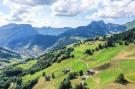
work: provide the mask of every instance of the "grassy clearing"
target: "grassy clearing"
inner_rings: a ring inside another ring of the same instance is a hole
[[[135,60],[121,60],[120,63],[120,67],[122,71],[122,73],[124,73],[127,80],[132,83],[135,83],[135,68],[134,70],[135,66]]]
[[[135,72],[135,68],[134,70],[135,66],[135,60],[121,60],[120,63],[120,68],[121,68],[123,73],[126,74],[126,73]]]
[[[37,61],[38,60],[31,60],[29,61],[25,64],[26,63],[22,64],[21,64],[17,66],[16,67],[24,69],[28,69],[32,67]]]
[[[77,59],[78,58],[81,57],[83,55],[84,55],[85,50],[88,49],[93,49],[97,47],[100,43],[102,44],[104,42],[100,41],[96,41],[98,42],[86,42],[85,44],[81,44],[73,49],[75,50],[73,53]]]
[[[104,86],[111,82],[113,82],[117,76],[120,72],[120,70],[115,68],[111,68],[109,69],[108,69],[104,71],[102,71],[95,75],[86,80],[86,81],[88,85],[88,87],[90,87],[92,89],[99,89]]]
[[[135,83],[135,72],[131,72],[133,73],[129,73],[125,75],[126,78],[129,82],[134,83]]]
[[[102,65],[107,62],[110,62],[113,58],[114,57],[122,50],[126,47],[124,46],[118,46],[116,47],[111,48],[100,50],[100,51],[95,53],[94,55],[86,57],[87,58],[83,59],[89,61],[89,67],[91,68],[96,67]]]
[[[135,65],[135,60],[128,60],[124,59],[126,60],[119,60],[113,63],[115,63],[118,65],[116,67],[115,64],[114,64],[113,68],[117,69],[117,71],[113,71],[112,69],[113,73],[115,73],[117,78],[118,74],[122,73],[126,76],[125,77],[130,83],[126,85],[119,84],[113,83],[113,82],[115,78],[110,82],[109,82],[102,86],[104,87],[101,89],[134,89],[135,88],[135,84],[132,83],[135,83],[135,68],[134,70],[135,66],[134,63]],[[112,74],[111,72],[110,75]],[[114,77],[113,75],[112,77]],[[98,89],[97,87],[96,89]],[[111,76],[110,77],[111,79]]]

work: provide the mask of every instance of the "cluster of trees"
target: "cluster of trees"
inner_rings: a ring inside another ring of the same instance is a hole
[[[93,53],[94,51],[90,49],[86,49],[84,53],[89,55],[93,55]]]
[[[75,87],[72,86],[70,79],[66,78],[64,78],[64,79],[61,83],[59,87],[59,89],[89,89],[86,83],[82,82],[80,82],[80,84],[75,85]]]
[[[117,83],[124,84],[124,85],[128,83],[129,82],[125,79],[124,74],[120,74],[116,79],[115,82]]]
[[[68,79],[70,79],[71,80],[77,78],[78,74],[79,76],[78,72],[71,72],[70,74],[69,72]]]
[[[20,77],[15,77],[17,76],[11,77],[6,77],[5,75],[1,75],[0,78],[0,89],[7,89],[11,86],[10,85],[12,82],[17,84],[16,89],[23,89],[19,87],[21,86],[22,88],[22,78]]]
[[[86,49],[84,53],[85,54],[89,55],[93,55],[95,51],[99,51],[99,50],[104,48],[108,48],[107,44],[106,43],[104,44],[100,44],[94,49]]]
[[[56,74],[52,73],[48,75],[47,76],[45,72],[43,72],[42,76],[44,77],[46,81],[50,81],[52,79],[50,78],[55,79],[55,75]]]
[[[84,82],[80,82],[80,84],[77,84],[74,89],[89,89],[87,85],[88,84]]]
[[[10,77],[7,77],[7,76],[3,74],[4,75],[0,75],[0,89],[9,89],[11,83],[16,83],[16,85],[15,89],[32,89],[32,88],[38,81],[38,79],[35,79],[30,81],[26,84],[23,84],[22,81],[22,77],[20,76],[16,76],[12,77],[14,76]]]
[[[69,73],[67,78],[71,80],[77,78],[79,76],[83,76],[84,75],[83,70],[82,70],[75,72],[71,72]]]
[[[14,82],[13,80],[14,84],[16,81],[16,89],[21,89],[22,87],[22,78],[21,77],[18,77],[14,78]]]
[[[87,84],[82,82],[74,87],[71,85],[71,81],[70,80],[77,78],[79,76],[83,76],[84,74],[82,70],[81,70],[77,72],[73,72],[69,73],[67,78],[64,78],[64,79],[61,83],[59,87],[59,89],[88,89]]]
[[[16,68],[10,67],[10,70],[8,67],[8,69],[4,71],[4,74],[9,77],[16,76],[20,75],[21,73],[22,75],[23,69],[19,68]]]
[[[9,88],[12,81],[11,78],[7,78],[3,76],[0,76],[0,88],[3,89],[8,89]]]
[[[30,81],[25,84],[22,83],[22,81],[23,81],[21,77],[13,77],[12,82],[16,83],[16,88],[14,89],[32,89],[32,88],[36,83],[37,85],[38,79],[34,79]]]
[[[35,84],[37,84],[38,80],[39,79],[35,79],[30,81],[21,88],[18,89],[32,89]]]
[[[72,89],[73,88],[71,84],[71,81],[67,78],[65,78],[61,83],[59,87],[59,89]]]
[[[19,78],[17,77],[21,76],[21,75],[23,72],[24,71],[20,68],[14,68],[14,65],[10,66],[4,69],[3,70],[0,74],[0,88],[3,89],[8,89],[9,88],[11,83],[14,82],[15,82],[19,83],[18,80],[19,82]]]
[[[115,34],[108,39],[107,41],[107,45],[110,46],[115,46],[116,43],[119,43],[120,45],[124,45],[122,44],[127,45],[131,43],[135,43],[135,28],[132,29],[118,34]]]

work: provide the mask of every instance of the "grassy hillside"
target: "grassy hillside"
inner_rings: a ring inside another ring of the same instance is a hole
[[[96,42],[91,45],[89,44],[82,44],[78,47],[75,47],[75,51],[72,53],[75,54],[75,58],[73,59],[69,59],[62,62],[58,64],[58,63],[55,64],[50,67],[31,76],[29,75],[27,75],[23,77],[25,83],[27,80],[29,76],[29,79],[39,77],[39,81],[35,86],[33,89],[57,89],[60,83],[67,75],[63,74],[62,71],[65,68],[70,68],[73,70],[71,71],[83,70],[85,71],[89,69],[90,68],[94,68],[104,64],[110,62],[113,57],[119,53],[119,52],[125,48],[125,46],[119,46],[114,48],[104,49],[96,53],[92,56],[84,55],[83,52],[89,47],[94,48],[92,47],[96,47],[96,45],[100,42]],[[103,80],[101,83],[99,80],[99,83],[103,84],[107,84],[109,82],[114,80],[116,76],[120,73],[120,70],[116,68],[112,68],[104,71],[102,71],[92,77],[87,79],[86,81],[89,86],[89,87],[93,87],[97,85],[97,83],[93,82],[93,80],[98,79]],[[44,77],[41,76],[43,72],[44,70],[46,73],[50,73],[54,72],[56,77],[54,80],[48,81],[50,82],[45,81]],[[81,78],[80,78],[72,81],[73,84],[79,83],[81,80]],[[78,55],[79,53],[79,57]],[[114,72],[115,71],[117,72]]]
[[[30,87],[33,89],[64,89],[62,88],[58,88],[63,84],[70,83],[71,81],[71,86],[76,89],[83,89],[81,88],[75,88],[77,84],[77,86],[83,86],[80,84],[85,84],[86,82],[86,86],[90,89],[135,89],[135,57],[135,43],[134,45],[135,39],[134,41],[135,35],[134,37],[135,29],[118,34],[116,34],[107,38],[88,41],[82,41],[78,43],[75,43],[66,47],[59,49],[55,49],[51,51],[48,53],[44,54],[37,58],[36,59],[38,60],[30,60],[24,63],[15,64],[8,68],[4,70],[7,70],[3,72],[0,74],[5,73],[4,74],[0,76],[0,78],[1,78],[6,75],[5,80],[1,81],[0,82],[2,82],[6,80],[6,78],[12,78],[9,76],[16,76],[15,81],[14,79],[10,79],[11,83],[6,85],[10,85],[10,89],[16,89],[13,87],[17,86],[21,89],[27,89]],[[94,71],[93,75],[88,73],[88,69],[90,71],[94,70]],[[65,70],[70,70],[66,73],[64,73]]]
[[[31,68],[35,63],[36,65],[37,60],[31,60],[26,63],[26,62],[20,64],[16,66],[18,68],[27,69]]]
[[[135,54],[134,56],[135,53],[134,48],[135,50],[135,45],[133,44],[127,46],[123,45],[118,45],[115,47],[106,48],[95,52],[93,53],[95,54],[91,55],[84,54],[85,50],[91,48],[89,49],[93,49],[95,48],[100,44],[105,43],[102,41],[94,41],[96,42],[91,42],[81,43],[80,45],[76,46],[74,46],[74,51],[71,53],[74,54],[74,58],[70,58],[59,63],[55,63],[51,66],[45,69],[35,73],[31,75],[31,74],[26,75],[22,77],[23,81],[23,84],[27,84],[30,81],[34,79],[38,78],[38,83],[32,88],[35,89],[58,89],[59,86],[63,80],[65,78],[69,75],[62,72],[62,70],[68,68],[72,70],[69,72],[76,72],[82,70],[85,72],[90,69],[94,69],[96,70],[96,74],[87,78],[86,80],[82,80],[82,78],[81,77],[71,80],[72,85],[74,86],[82,81],[86,82],[89,88],[92,89],[110,89],[110,85],[111,86],[115,87],[115,89],[123,89],[123,86],[115,83],[114,82],[117,77],[120,73],[123,73],[125,77],[129,82],[134,83],[135,83],[135,60],[134,61]],[[31,68],[36,62],[36,60],[31,60],[26,63],[17,65],[16,67],[18,68],[27,69]],[[50,81],[46,81],[44,77],[42,76],[44,71],[47,75],[54,73],[55,77],[55,79],[51,79]],[[106,68],[100,69],[100,67],[105,66],[103,65],[109,64],[111,65]],[[124,85],[129,88],[131,87],[130,83],[128,85]],[[16,84],[12,84],[13,88],[15,85]],[[74,45],[71,45],[67,47],[70,47]],[[134,84],[132,84],[132,87],[134,87]],[[12,89],[12,87],[9,88]],[[121,56],[122,54],[122,58]]]
[[[58,89],[59,86],[63,80],[63,79],[67,77],[69,73],[67,74],[65,74],[61,71],[67,68],[71,69],[70,73],[71,72],[76,72],[82,70],[85,72],[90,69],[92,69],[96,70],[96,74],[87,78],[86,80],[82,80],[82,78],[81,77],[77,77],[76,79],[71,80],[72,85],[74,86],[82,81],[86,82],[89,88],[92,89],[110,89],[110,86],[113,86],[115,89],[127,89],[132,87],[134,88],[135,87],[134,83],[135,83],[135,60],[134,61],[135,55],[135,45],[133,44],[127,45],[129,46],[122,45],[118,45],[115,47],[113,47],[101,49],[99,51],[95,51],[93,55],[90,55],[84,54],[85,50],[90,49],[95,49],[99,44],[103,44],[105,42],[101,41],[94,41],[90,42],[82,43],[76,46],[73,45],[67,46],[70,47],[74,46],[74,50],[72,53],[74,56],[74,58],[70,58],[59,63],[54,63],[49,67],[33,74],[28,74],[24,76],[22,76],[23,81],[23,84],[27,84],[30,81],[38,78],[38,83],[32,88],[35,89]],[[123,87],[123,85],[115,83],[114,82],[120,73],[123,73],[125,77],[130,83],[126,85],[124,85],[124,88]],[[26,63],[17,65],[16,68],[21,68],[26,70],[31,68],[37,61],[35,60],[31,60]],[[48,75],[52,73],[54,73],[55,77],[55,79],[51,79],[50,81],[46,81],[45,79],[46,78],[42,76],[44,72]],[[12,83],[12,84],[10,87],[10,89],[14,89],[14,88],[16,84]],[[111,65],[105,68],[103,68],[101,67],[107,64]]]
[[[134,81],[134,73],[135,69],[132,68],[135,68],[134,64],[135,60],[129,60],[125,59],[124,61],[120,60],[116,60],[115,57],[116,56],[117,56],[124,50],[130,49],[129,48],[134,45],[129,45],[128,47],[124,46],[117,45],[119,46],[111,48],[101,50],[95,53],[91,56],[85,55],[83,53],[87,48],[91,48],[96,47],[96,45],[100,42],[94,42],[96,43],[86,44],[82,44],[78,47],[75,47],[75,51],[73,53],[75,56],[75,58],[73,59],[66,60],[62,62],[59,64],[55,64],[52,66],[32,76],[38,75],[39,79],[38,83],[35,85],[33,89],[57,89],[60,83],[67,75],[64,75],[62,72],[63,69],[66,68],[72,68],[72,71],[75,71],[80,69],[86,71],[87,69],[94,68],[104,65],[106,63],[111,63],[112,65],[112,66],[104,70],[99,70],[98,73],[85,80],[89,87],[89,88],[94,89],[104,88],[106,86],[110,83],[114,83],[113,82],[120,73],[124,73],[126,77],[126,78],[130,79],[131,77],[131,81]],[[41,76],[43,71],[46,71],[46,73],[50,73],[54,72],[56,74],[56,78],[54,80],[48,81],[50,82],[45,81],[44,77]],[[72,80],[73,85],[75,84],[79,84],[82,80],[79,76],[79,78]],[[24,79],[25,81],[28,78]],[[132,73],[133,71],[133,75]],[[129,71],[126,71],[127,70]]]

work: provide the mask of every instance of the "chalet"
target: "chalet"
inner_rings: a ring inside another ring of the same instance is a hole
[[[91,69],[87,71],[87,74],[90,75],[94,75],[95,74],[95,70]]]
[[[71,71],[69,70],[71,69],[67,68],[61,71],[65,74],[66,74]]]

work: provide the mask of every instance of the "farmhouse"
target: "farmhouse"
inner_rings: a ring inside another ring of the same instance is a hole
[[[95,70],[93,69],[91,69],[87,71],[87,74],[90,75],[94,75],[95,74]]]
[[[69,71],[70,73],[70,68],[67,68],[61,71],[65,74],[67,74]]]

